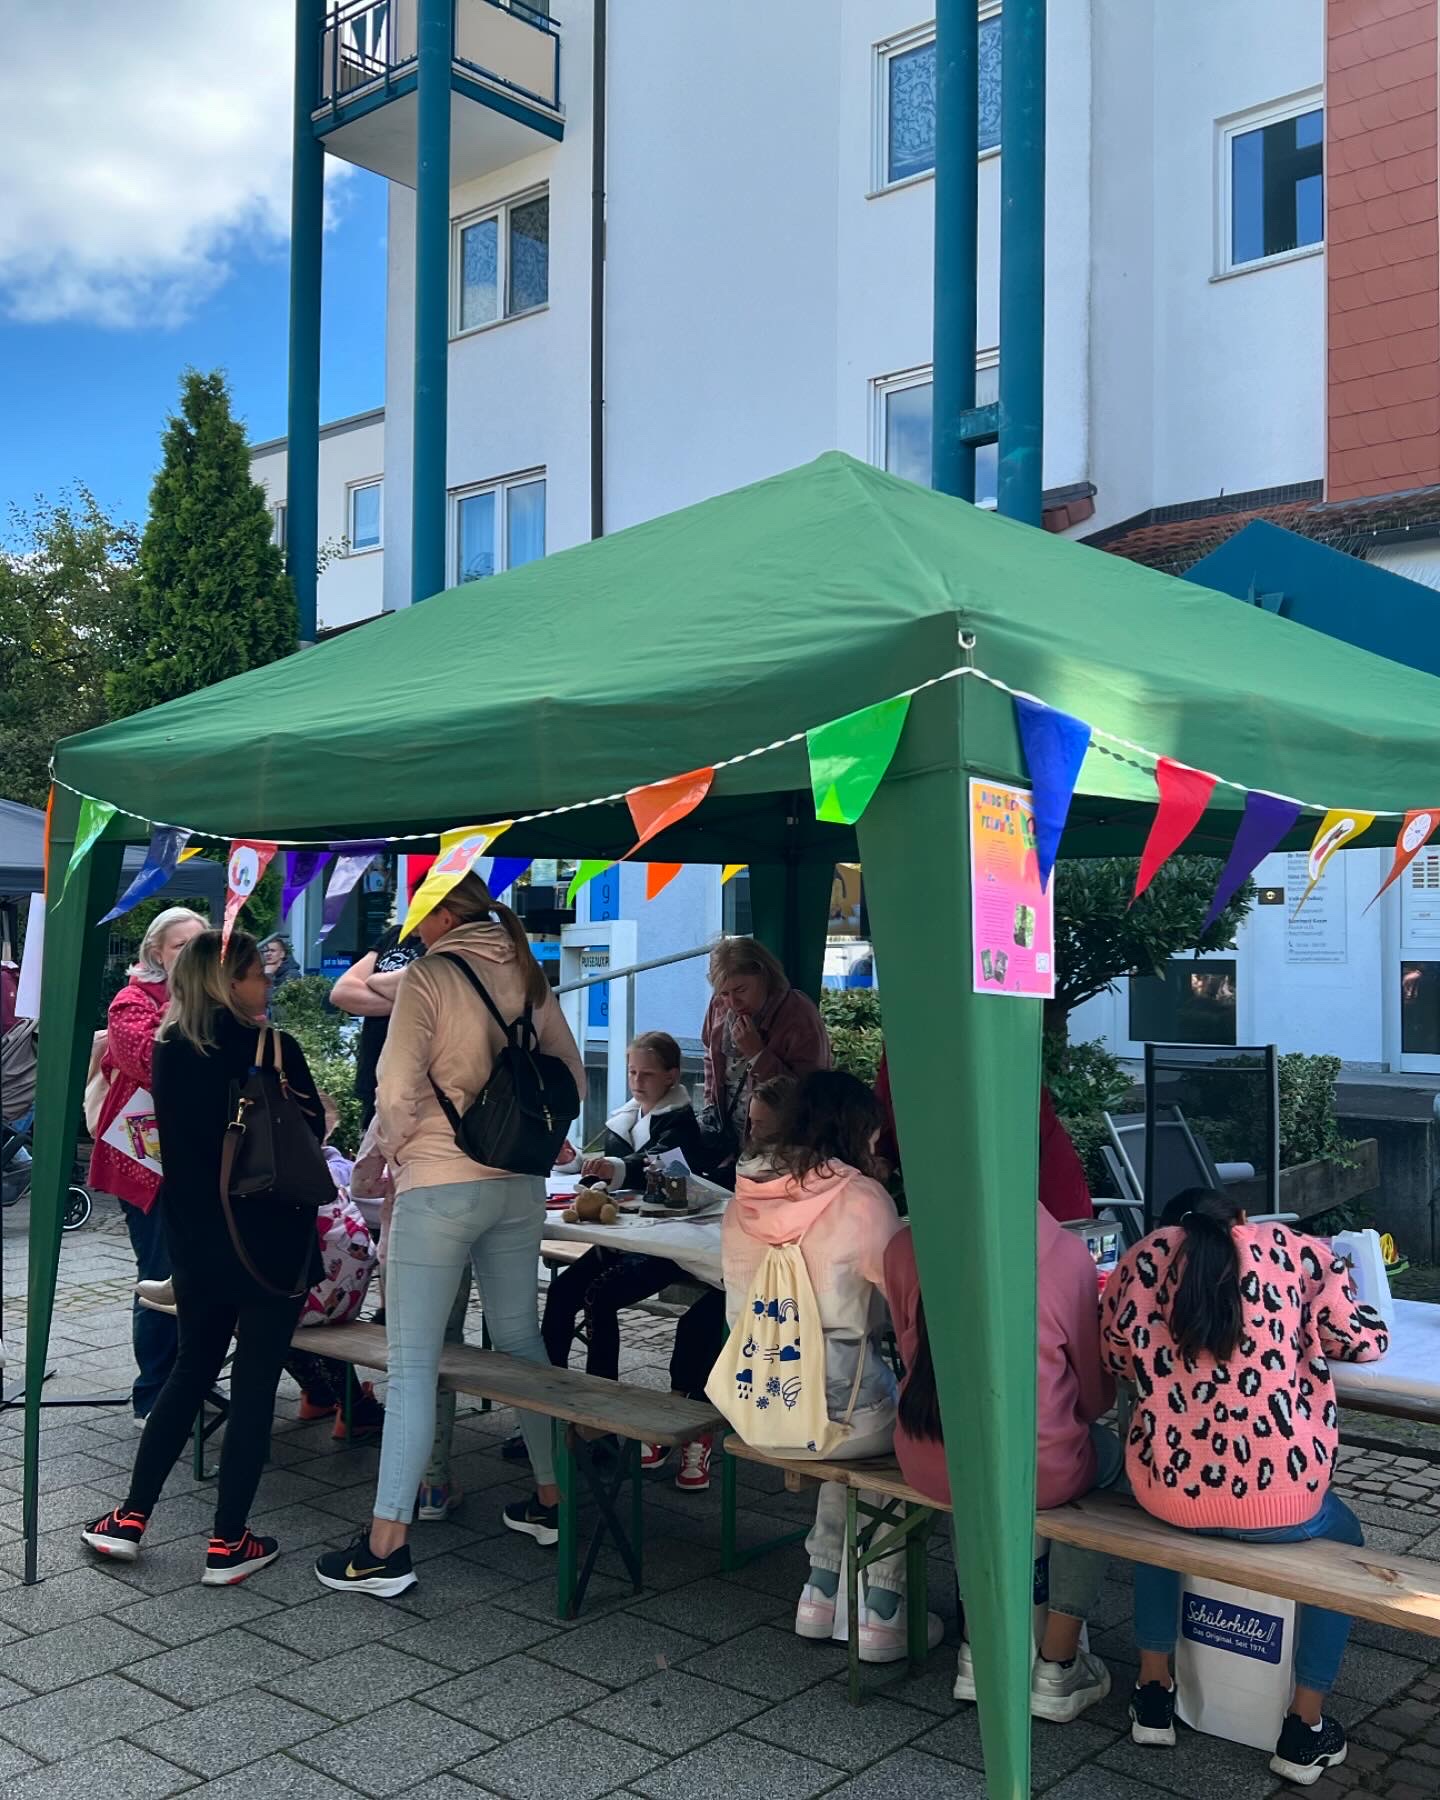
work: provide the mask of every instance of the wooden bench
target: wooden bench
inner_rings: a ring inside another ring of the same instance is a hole
[[[642,1587],[643,1497],[639,1459],[643,1441],[674,1447],[722,1428],[724,1421],[715,1408],[669,1393],[612,1381],[468,1346],[445,1344],[440,1357],[439,1384],[443,1390],[475,1396],[552,1419],[557,1481],[561,1491],[556,1606],[561,1618],[574,1618],[579,1609],[605,1538],[614,1541],[637,1592]],[[372,1323],[298,1329],[293,1341],[299,1346],[353,1365],[383,1370],[389,1365],[385,1328]],[[578,1502],[581,1476],[598,1506],[599,1520],[584,1557],[580,1560]],[[610,1470],[595,1455],[594,1440],[608,1436],[620,1437],[624,1448]],[[621,1523],[616,1503],[625,1484],[630,1486],[630,1528]]]

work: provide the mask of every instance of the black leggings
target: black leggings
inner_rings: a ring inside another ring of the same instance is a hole
[[[230,1380],[230,1404],[220,1456],[214,1535],[230,1543],[238,1540],[245,1528],[268,1453],[278,1381],[304,1299],[253,1298],[239,1301],[218,1296],[203,1284],[193,1285],[175,1272],[179,1341],[176,1363],[145,1421],[125,1508],[151,1514],[169,1473],[184,1450],[200,1407],[220,1373],[233,1338],[236,1345]]]
[[[618,1380],[620,1341],[618,1311],[654,1296],[670,1285],[689,1283],[694,1279],[668,1259],[595,1249],[552,1277],[543,1311],[542,1334],[551,1364],[566,1367],[579,1316],[584,1315],[588,1344],[586,1373]],[[724,1337],[724,1295],[714,1289],[696,1302],[678,1322],[670,1367],[671,1389],[699,1399]]]

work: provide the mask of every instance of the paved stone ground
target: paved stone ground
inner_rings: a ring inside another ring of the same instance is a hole
[[[554,1619],[552,1555],[499,1526],[500,1506],[523,1488],[497,1453],[511,1416],[461,1413],[456,1471],[469,1496],[454,1522],[416,1527],[420,1585],[396,1603],[324,1594],[309,1570],[316,1549],[344,1542],[369,1509],[378,1452],[335,1445],[326,1425],[298,1425],[288,1382],[254,1524],[283,1540],[283,1559],[234,1591],[198,1587],[212,1498],[177,1467],[137,1565],[97,1567],[79,1543],[75,1524],[120,1499],[135,1440],[127,1411],[50,1412],[43,1433],[41,1585],[22,1586],[20,1416],[0,1415],[0,1792],[9,1800],[128,1800],[206,1790],[219,1800],[411,1795],[416,1800],[549,1799],[722,1800],[753,1785],[773,1800],[890,1800],[984,1794],[975,1710],[950,1699],[956,1607],[945,1546],[935,1544],[930,1603],[946,1618],[947,1640],[921,1678],[867,1670],[868,1702],[856,1711],[846,1705],[842,1651],[796,1640],[789,1619],[804,1567],[798,1548],[770,1555],[730,1578],[718,1574],[719,1495],[685,1497],[660,1480],[647,1499],[646,1592],[637,1598],[604,1560],[581,1622]],[[1137,1751],[1125,1736],[1124,1699],[1133,1672],[1126,1571],[1115,1565],[1092,1630],[1116,1680],[1111,1699],[1071,1727],[1035,1727],[1035,1792],[1056,1800],[1157,1800],[1160,1794],[1243,1800],[1284,1793],[1259,1754],[1184,1731],[1174,1752]],[[1354,1735],[1350,1764],[1309,1794],[1411,1800],[1440,1794],[1440,1652],[1431,1639],[1359,1624],[1334,1705]],[[111,1390],[128,1385],[130,1261],[119,1220],[103,1201],[91,1226],[65,1241],[53,1342],[54,1392]],[[1340,1482],[1376,1544],[1440,1557],[1440,1471],[1401,1447],[1393,1454],[1346,1454]],[[741,1533],[759,1542],[809,1508],[745,1464]],[[24,1210],[4,1216],[6,1336],[13,1356],[22,1340],[25,1228]],[[635,1314],[625,1347],[626,1378],[663,1385],[670,1327]]]

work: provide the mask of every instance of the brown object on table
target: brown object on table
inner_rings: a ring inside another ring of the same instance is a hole
[[[582,1189],[576,1193],[574,1204],[561,1214],[566,1223],[593,1222],[606,1225],[615,1223],[618,1217],[618,1210],[606,1191],[598,1189]]]

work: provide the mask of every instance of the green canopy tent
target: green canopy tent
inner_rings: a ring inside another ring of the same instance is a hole
[[[704,804],[646,848],[665,859],[750,863],[758,930],[806,986],[817,983],[832,864],[859,855],[865,867],[914,1230],[926,1291],[947,1298],[930,1313],[958,1519],[962,1582],[974,1634],[989,1793],[1028,1795],[1028,1686],[1034,1459],[1034,1210],[1041,1005],[971,991],[967,775],[1025,779],[1007,683],[1115,735],[1087,757],[1063,847],[1070,856],[1138,850],[1153,814],[1152,751],[1225,777],[1192,843],[1228,846],[1247,785],[1299,798],[1312,810],[1348,804],[1393,813],[1426,802],[1440,757],[1440,683],[1228,599],[1027,528],[830,453],[809,466],[435,599],[281,662],[61,744],[57,756],[51,890],[68,864],[83,793],[124,807],[53,906],[46,947],[27,1369],[33,1401],[44,1365],[59,1245],[59,1200],[78,1108],[102,942],[92,928],[124,842],[144,838],[152,820],[283,842],[434,834],[443,828],[514,818],[506,852],[616,857],[635,841],[624,790],[703,766],[721,765]],[[815,822],[803,731],[917,688],[894,761],[856,829]],[[34,1537],[39,1413],[26,1417],[26,1526]]]

